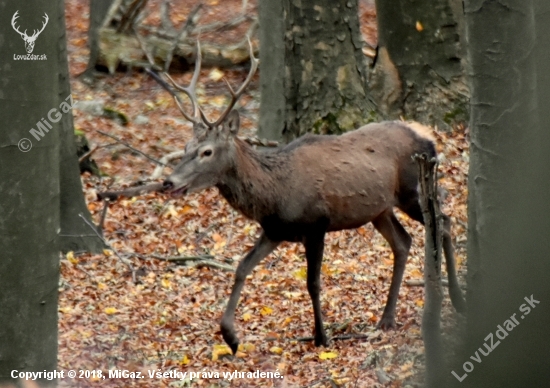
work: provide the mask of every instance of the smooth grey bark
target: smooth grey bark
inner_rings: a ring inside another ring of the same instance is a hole
[[[386,119],[397,119],[402,117],[437,126],[441,129],[450,129],[450,124],[468,121],[468,106],[469,92],[467,87],[464,67],[463,28],[462,0],[392,0],[376,0],[379,41],[373,70],[369,79],[369,96],[376,102],[378,115]]]
[[[422,335],[424,343],[426,364],[425,381],[425,388],[439,388],[443,386],[446,377],[445,368],[446,370],[441,334],[441,310],[443,298],[443,291],[441,274],[442,242],[442,218],[437,195],[436,160],[428,160],[424,154],[423,156],[417,156],[419,165],[421,194],[421,204],[425,228],[425,254],[424,265],[425,301],[422,322]]]
[[[548,306],[550,262],[547,255],[550,250],[550,205],[549,172],[550,126],[548,60],[550,56],[550,6],[546,0],[508,0],[504,1],[468,0],[465,5],[471,89],[471,137],[469,183],[468,276],[468,330],[464,352],[451,368],[460,378],[451,378],[457,387],[531,387],[546,386],[550,378],[550,360],[547,355],[550,344],[550,310]],[[515,327],[511,325],[505,335],[496,336],[497,327],[514,316],[518,323]],[[463,368],[464,362],[471,362],[474,369],[468,373]],[[471,360],[478,352],[482,363]],[[491,353],[484,357],[478,349]]]
[[[108,12],[113,0],[89,0],[89,7],[90,8],[89,15],[88,44],[90,51],[88,65],[82,76],[89,79],[93,79],[93,74],[100,55],[99,41],[99,30]]]
[[[75,251],[85,251],[98,253],[104,248],[104,244],[83,220],[78,215],[82,214],[91,222],[91,217],[84,199],[75,140],[72,111],[63,114],[59,123],[60,179],[61,190],[60,194],[61,226],[59,246],[62,252]],[[66,41],[66,33],[64,13],[64,1],[58,1],[60,18],[58,22],[60,23],[57,52],[58,56],[58,72],[59,92],[56,106],[60,106],[71,94],[69,76]]]
[[[366,97],[366,63],[362,50],[363,43],[360,37],[357,0],[308,0],[296,1],[284,0],[281,5],[260,3],[260,35],[262,50],[261,75],[261,89],[262,99],[259,135],[266,138],[290,140],[307,132],[324,133],[340,133],[354,129],[367,121],[374,106]]]
[[[259,132],[260,137],[277,140],[281,140],[285,126],[286,113],[285,94],[285,45],[284,40],[285,28],[283,6],[282,1],[260,1],[258,5],[259,9],[259,18],[261,25],[259,30],[260,46],[260,64],[261,68],[260,75],[260,99]]]
[[[60,227],[59,164],[59,123],[54,123],[39,142],[28,133],[53,108],[57,108],[58,90],[58,44],[61,26],[59,2],[28,1],[20,2],[0,0],[0,50],[1,56],[0,71],[0,118],[3,128],[0,132],[0,371],[0,381],[10,381],[11,370],[28,371],[54,370],[57,362],[57,309],[59,266],[59,250],[57,236]],[[47,55],[47,60],[15,60],[14,55],[26,55],[24,43],[20,35],[10,27],[11,17],[19,10],[18,24],[21,30],[31,31],[42,26],[44,12],[49,16],[49,22],[36,40],[33,55]],[[19,151],[18,144],[27,149],[32,141],[32,148],[26,152]],[[21,138],[28,138],[27,142],[19,143]]]

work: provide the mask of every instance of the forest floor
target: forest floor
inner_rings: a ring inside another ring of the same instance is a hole
[[[234,212],[214,188],[176,200],[164,194],[152,193],[111,203],[103,227],[106,240],[136,268],[137,284],[133,282],[130,271],[110,249],[99,255],[70,253],[62,259],[59,307],[59,370],[101,370],[106,379],[91,375],[61,381],[61,386],[144,387],[272,387],[417,387],[422,381],[424,358],[420,326],[423,308],[423,287],[402,286],[397,309],[398,330],[383,332],[375,328],[387,298],[393,262],[389,246],[371,225],[327,235],[322,275],[322,307],[329,332],[344,339],[331,341],[329,348],[316,348],[308,338],[313,333],[313,313],[305,281],[306,267],[302,245],[285,243],[259,265],[247,280],[235,318],[242,346],[236,357],[229,356],[218,327],[233,281],[234,273],[217,268],[180,265],[154,258],[158,257],[213,255],[214,261],[234,268],[244,253],[252,247],[260,232],[259,225]],[[170,96],[145,74],[136,70],[100,77],[92,88],[77,78],[87,65],[88,1],[67,0],[66,8],[72,93],[76,101],[102,101],[108,107],[124,113],[130,121],[124,126],[110,119],[75,110],[75,127],[85,132],[92,146],[110,144],[113,140],[98,134],[97,129],[111,134],[156,159],[172,151],[182,149],[191,136],[191,128],[179,112]],[[448,193],[442,208],[453,220],[453,238],[461,277],[465,273],[466,213],[468,154],[467,130],[458,127],[451,133],[436,133],[440,158],[440,184]],[[105,176],[82,175],[86,199],[95,222],[99,222],[104,203],[96,201],[98,191],[118,189],[147,178],[155,167],[151,162],[121,145],[100,148],[92,155]],[[227,101],[221,74],[236,86],[246,78],[247,70],[203,69],[198,93],[201,104],[212,118]],[[401,213],[397,215],[414,239],[405,274],[405,281],[423,279],[424,228]],[[254,135],[259,105],[259,84],[257,75],[240,103],[243,135]],[[201,23],[230,19],[241,11],[242,0],[206,0]],[[375,12],[371,2],[361,2],[362,31],[370,45],[376,45]],[[446,293],[442,318],[445,341],[454,341],[457,318]],[[284,379],[223,378],[223,372],[259,372],[278,372]],[[173,21],[178,27],[197,1],[172,1]],[[143,373],[145,379],[108,378],[108,369]],[[187,372],[186,380],[175,378],[149,378],[148,372]],[[157,1],[150,1],[150,23],[158,22]],[[225,32],[222,39],[238,41],[241,37]],[[256,12],[256,1],[249,1],[246,12]],[[190,73],[175,75],[180,82],[189,81]],[[188,373],[207,373],[190,381]]]

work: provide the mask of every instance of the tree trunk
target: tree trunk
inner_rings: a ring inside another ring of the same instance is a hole
[[[469,92],[465,81],[463,43],[463,13],[461,0],[400,0],[386,1],[376,0],[378,27],[378,48],[373,71],[369,81],[369,96],[376,102],[378,113],[386,119],[396,119],[402,117],[419,121],[426,124],[436,125],[441,129],[448,129],[452,123],[468,121]]]
[[[62,252],[77,251],[100,252],[104,248],[104,244],[82,219],[78,214],[82,214],[91,222],[91,217],[84,199],[75,140],[72,110],[61,115],[59,132],[60,154],[60,181],[61,187],[60,198],[61,220],[60,243],[59,247]],[[56,106],[60,106],[71,95],[66,43],[66,32],[64,14],[64,3],[60,1],[60,25],[58,40],[58,72],[59,90]]]
[[[340,133],[354,129],[363,124],[375,109],[366,97],[366,68],[359,28],[357,0],[344,1],[322,0],[303,0],[299,2],[284,0],[281,5],[276,2],[260,2],[261,80],[260,137],[290,140],[311,131],[317,133]]]
[[[93,79],[93,73],[99,58],[100,51],[99,48],[99,30],[113,1],[114,0],[89,0],[89,6],[90,10],[89,15],[88,44],[90,51],[89,59],[87,69],[82,75],[84,78]]]
[[[425,227],[425,252],[424,267],[425,301],[422,322],[422,335],[424,343],[426,364],[425,381],[425,388],[438,388],[443,387],[447,376],[441,337],[441,309],[443,298],[443,291],[441,275],[442,240],[442,217],[437,196],[436,160],[428,160],[425,154],[418,157],[421,194],[420,199]]]
[[[547,257],[550,250],[550,190],[549,186],[550,112],[548,105],[550,93],[550,79],[547,68],[550,57],[550,6],[546,0],[511,0],[500,2],[469,0],[465,7],[472,93],[470,130],[471,136],[469,183],[468,274],[468,334],[463,356],[452,365],[455,385],[461,387],[530,387],[547,386],[550,379],[550,361],[547,354],[550,344],[550,310],[548,306],[550,262]],[[472,361],[478,351],[481,363]],[[485,357],[478,350],[491,353]]]
[[[53,108],[58,108],[58,47],[63,15],[60,11],[61,0],[54,2],[32,1],[18,2],[0,0],[1,16],[0,44],[3,60],[2,71],[0,75],[0,116],[4,122],[0,134],[0,225],[0,381],[10,381],[12,370],[33,372],[55,370],[57,361],[57,292],[59,272],[59,250],[57,236],[60,227],[59,124],[53,122],[51,128],[43,131],[44,136],[37,142],[29,132]],[[16,22],[22,31],[41,28],[45,12],[50,20],[36,40],[32,54],[39,56],[46,55],[46,60],[16,60],[13,56],[26,54],[24,42],[19,34],[9,27],[11,18],[17,10],[19,17]]]

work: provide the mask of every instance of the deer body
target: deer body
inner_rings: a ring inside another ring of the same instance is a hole
[[[398,207],[416,221],[423,223],[418,190],[418,168],[412,159],[412,155],[424,153],[435,158],[435,145],[427,128],[417,123],[387,122],[367,125],[340,136],[306,135],[275,151],[259,152],[237,137],[239,126],[239,114],[232,109],[258,66],[250,43],[251,71],[243,84],[236,93],[228,84],[232,97],[231,103],[216,122],[209,122],[198,105],[195,90],[200,67],[200,47],[198,48],[197,65],[189,87],[182,87],[168,77],[175,87],[189,96],[193,107],[191,116],[185,112],[178,96],[160,76],[151,72],[154,78],[172,94],[183,115],[193,123],[193,138],[186,146],[186,151],[180,163],[164,183],[165,190],[180,195],[216,186],[232,207],[260,223],[263,231],[252,250],[242,259],[237,268],[233,288],[221,322],[221,331],[224,339],[235,354],[239,343],[234,326],[235,312],[245,280],[255,266],[283,241],[300,242],[305,246],[307,266],[307,288],[312,300],[315,325],[315,346],[328,344],[323,325],[320,301],[320,279],[325,233],[333,231],[356,228],[371,222],[388,242],[394,255],[394,266],[388,298],[379,326],[384,329],[395,327],[395,309],[406,262],[412,239],[394,215],[393,208]],[[464,301],[457,281],[450,230],[450,219],[444,215],[443,245],[447,267],[451,300],[458,311],[464,311]]]
[[[227,173],[216,186],[231,205],[248,217],[259,222],[268,236],[275,240],[301,242],[311,225],[322,224],[327,232],[360,227],[388,209],[399,205],[399,194],[415,193],[418,180],[416,167],[411,158],[415,153],[435,154],[432,142],[422,137],[401,122],[387,122],[369,125],[340,136],[307,135],[273,152],[257,152],[243,141],[236,138],[231,146],[232,159]]]

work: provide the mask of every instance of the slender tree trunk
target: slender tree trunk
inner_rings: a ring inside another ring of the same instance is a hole
[[[62,16],[59,5],[60,1],[54,2],[32,1],[18,2],[0,0],[0,25],[0,51],[2,55],[0,78],[0,118],[3,128],[0,133],[0,263],[0,381],[10,380],[12,370],[35,372],[55,369],[57,361],[57,292],[59,272],[59,250],[57,236],[60,227],[59,124],[55,122],[38,142],[28,133],[53,108],[58,108],[58,48]],[[19,34],[9,27],[11,19],[17,10],[19,16],[17,23],[22,31],[41,28],[44,14],[48,15],[49,21],[35,42],[34,55],[46,54],[47,60],[15,60],[14,55],[26,55],[24,42]]]
[[[438,388],[443,387],[447,375],[441,336],[441,309],[443,298],[443,289],[441,279],[442,233],[442,217],[437,196],[436,160],[428,160],[424,155],[418,157],[421,194],[421,203],[425,227],[425,256],[424,265],[425,299],[424,310],[422,320],[422,336],[424,341],[426,365],[425,388]]]
[[[102,242],[83,220],[79,216],[80,212],[90,221],[91,217],[84,200],[75,140],[72,110],[61,115],[59,136],[60,146],[60,181],[61,187],[60,198],[61,214],[60,248],[63,252],[72,251],[100,252],[104,247]],[[57,97],[57,106],[61,105],[71,95],[66,43],[66,33],[64,13],[64,1],[58,1],[60,8],[60,24],[58,43],[58,69],[59,93]]]
[[[376,0],[379,40],[377,54],[373,71],[369,81],[369,96],[376,102],[378,114],[387,119],[395,119],[403,117],[444,128],[455,122],[465,122],[468,118],[468,108],[469,92],[465,81],[463,39],[463,13],[461,0]]]
[[[89,0],[89,6],[90,10],[89,15],[88,44],[90,50],[90,54],[87,68],[82,76],[93,80],[93,74],[100,55],[99,38],[99,30],[111,5],[114,0]]]
[[[468,334],[462,358],[453,364],[455,386],[463,387],[545,387],[550,379],[550,360],[547,355],[550,344],[550,310],[548,306],[550,262],[547,257],[550,250],[550,203],[549,172],[550,125],[548,60],[550,56],[550,6],[546,0],[508,0],[504,2],[469,0],[465,4],[472,93],[471,116],[471,151],[469,178],[468,278]],[[477,352],[480,356],[480,363],[474,361]]]
[[[366,68],[359,28],[357,0],[303,0],[299,2],[284,0],[281,5],[270,2],[260,2],[261,74],[261,88],[260,137],[290,140],[311,131],[317,133],[340,133],[354,129],[363,124],[375,109],[366,97]]]

